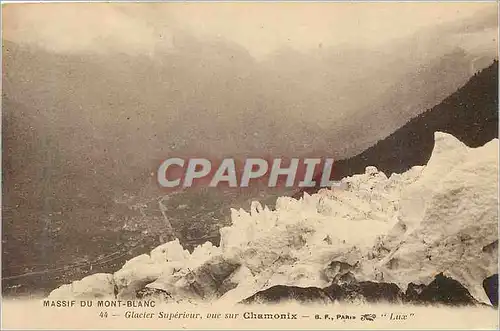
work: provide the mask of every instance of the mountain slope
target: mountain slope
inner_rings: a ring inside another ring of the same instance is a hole
[[[489,67],[476,74],[464,85],[438,105],[414,118],[392,134],[356,156],[335,162],[332,173],[332,178],[339,179],[358,173],[363,173],[366,166],[375,166],[387,175],[394,173],[401,173],[416,165],[425,165],[429,159],[434,145],[434,132],[438,131],[452,134],[469,147],[478,147],[493,139],[498,137],[498,61],[494,61]],[[317,192],[319,187],[303,190],[309,193]],[[300,197],[303,191],[295,193],[294,197]]]

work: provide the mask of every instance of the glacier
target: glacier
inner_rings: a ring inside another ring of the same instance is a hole
[[[278,197],[274,211],[254,201],[249,211],[231,209],[232,226],[220,229],[221,239],[218,247],[208,242],[199,246],[191,253],[184,249],[178,240],[171,241],[126,262],[122,268],[113,274],[98,273],[55,289],[48,296],[52,299],[85,298],[134,298],[145,293],[179,303],[218,302],[237,303],[259,292],[277,285],[324,288],[348,273],[355,276],[357,280],[392,283],[404,290],[411,284],[428,284],[440,273],[461,283],[478,302],[490,304],[482,285],[482,280],[498,272],[498,138],[480,147],[470,148],[449,134],[436,131],[434,148],[427,165],[414,167],[401,174],[393,174],[389,177],[372,166],[366,168],[365,173],[341,179],[341,184],[297,200],[289,197]]]

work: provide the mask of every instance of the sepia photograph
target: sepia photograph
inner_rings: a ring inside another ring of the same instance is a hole
[[[498,329],[498,215],[499,211],[498,80],[498,1],[434,2],[333,1],[329,2],[176,1],[170,2],[78,2],[2,3],[2,218],[1,238],[2,329],[233,329],[319,330],[324,329]]]

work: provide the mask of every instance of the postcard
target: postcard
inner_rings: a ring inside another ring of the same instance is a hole
[[[222,330],[499,329],[498,298],[498,2],[391,2],[304,1],[290,2],[10,2],[2,4],[2,329],[79,330]]]

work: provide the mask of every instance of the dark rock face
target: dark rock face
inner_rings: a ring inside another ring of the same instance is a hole
[[[475,75],[462,87],[439,104],[407,122],[406,124],[387,137],[363,152],[353,157],[335,162],[332,171],[332,179],[339,180],[345,177],[364,172],[367,166],[374,166],[388,176],[392,174],[405,172],[413,166],[426,164],[430,158],[434,145],[434,133],[438,131],[451,134],[470,147],[479,147],[493,139],[498,137],[498,61],[495,61],[492,65]],[[297,191],[292,197],[301,198],[304,192],[311,194],[316,193],[321,187],[314,187]],[[315,179],[318,184],[323,173],[319,173]]]
[[[257,293],[241,302],[244,303],[277,303],[285,300],[303,303],[320,303],[327,304],[335,302],[356,303],[409,303],[423,305],[430,304],[456,306],[480,305],[471,295],[468,290],[457,281],[442,274],[438,274],[430,284],[426,285],[409,284],[407,291],[403,293],[397,285],[389,283],[365,281],[359,282],[355,280],[350,273],[349,282],[334,283],[327,287],[322,289],[315,287],[302,288],[298,287],[278,285]],[[496,275],[488,278],[488,287],[496,301],[498,292],[498,279]]]
[[[364,282],[360,282],[359,287],[361,292],[365,297],[367,302],[373,303],[378,302],[401,303],[403,300],[403,293],[396,284],[390,283]]]
[[[418,304],[441,304],[453,306],[475,305],[479,304],[471,295],[468,290],[457,281],[451,278],[447,277],[440,272],[430,284],[421,289],[420,295],[417,290],[411,294],[415,298],[410,302]]]
[[[416,302],[424,289],[426,288],[426,285],[410,283],[405,294],[405,300],[408,302]]]
[[[254,303],[278,303],[284,301],[295,301],[301,303],[317,303],[326,304],[333,303],[333,301],[325,291],[316,287],[309,287],[305,288],[290,286],[277,285],[263,291],[261,291],[248,298],[243,300],[241,303],[247,304]]]
[[[482,285],[491,303],[494,307],[498,307],[498,274],[495,274],[485,279],[484,280]]]
[[[399,303],[403,301],[403,294],[397,285],[390,283],[381,283],[366,281],[362,282],[353,282],[342,284],[344,285],[333,284],[323,290],[334,300],[337,300],[341,302],[372,303],[378,303],[382,302],[389,303]]]
[[[254,295],[242,301],[242,303],[277,303],[283,301],[295,301],[301,303],[317,303],[328,304],[337,301],[341,302],[360,303],[374,303],[378,302],[399,303],[403,301],[403,294],[397,285],[389,283],[381,283],[365,281],[359,283],[349,271],[336,283],[334,283],[327,287],[322,289],[315,287],[311,287],[303,288],[299,287],[278,285],[257,293]]]

